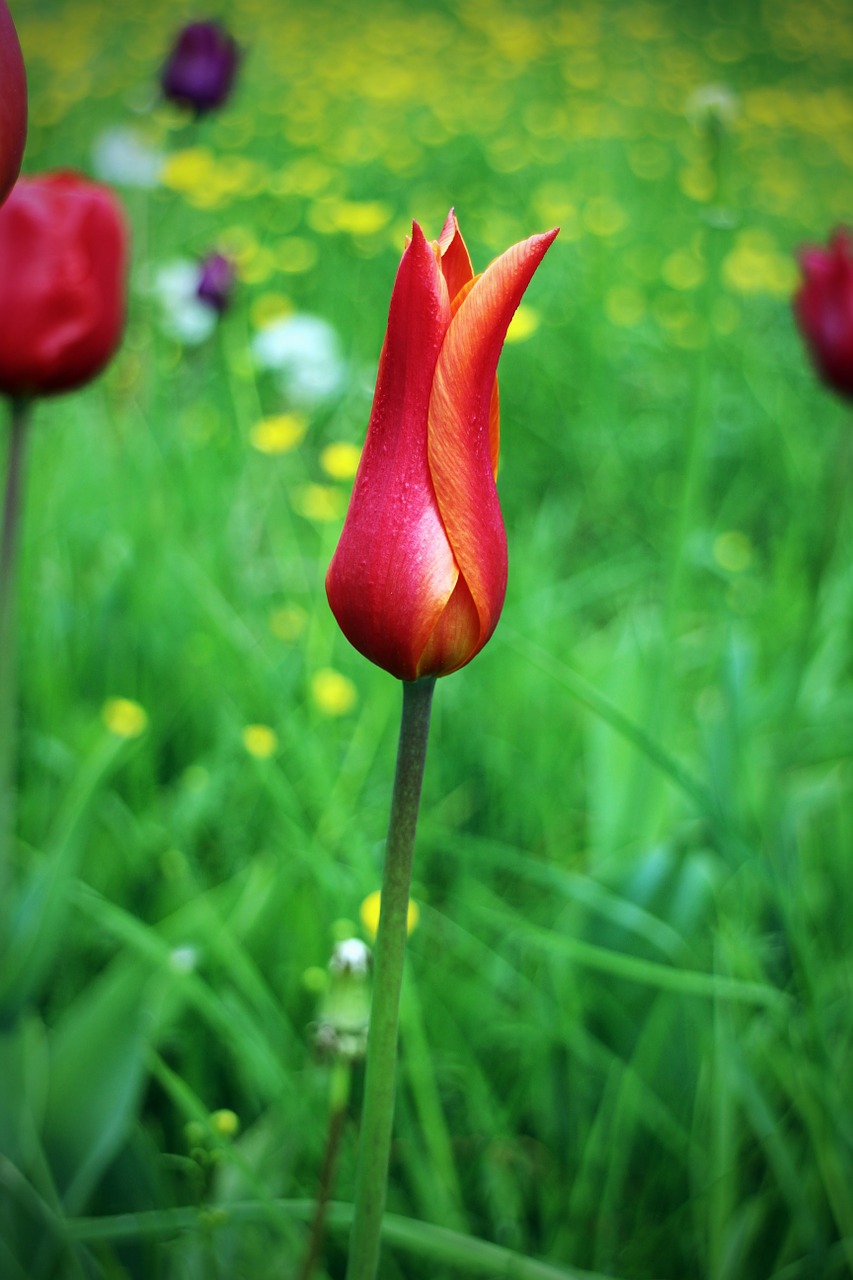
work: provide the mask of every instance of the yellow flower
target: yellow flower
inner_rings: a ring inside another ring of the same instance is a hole
[[[360,448],[355,444],[344,442],[334,442],[324,448],[320,456],[320,464],[327,475],[336,480],[345,480],[352,479],[356,473],[361,453]]]
[[[194,147],[178,151],[167,157],[162,174],[163,185],[186,194],[197,195],[210,189],[213,175],[216,170],[216,162],[211,151],[203,147]]]
[[[147,714],[141,705],[134,701],[124,698],[113,698],[106,701],[102,709],[102,719],[109,731],[117,737],[129,739],[140,736],[145,730],[148,720]]]
[[[333,522],[340,519],[346,507],[346,498],[341,491],[330,486],[315,484],[309,484],[298,490],[294,495],[294,508],[305,518],[322,522]]]
[[[251,323],[255,329],[261,329],[276,320],[281,319],[292,313],[294,309],[292,302],[285,295],[274,292],[265,292],[252,303],[250,310]]]
[[[368,895],[363,901],[360,908],[360,916],[365,929],[373,940],[375,939],[379,920],[381,900],[381,893],[377,890]],[[419,919],[419,909],[417,903],[410,899],[408,904],[407,919],[407,933],[411,934],[416,927]]]
[[[538,329],[540,322],[539,314],[531,307],[521,303],[517,309],[506,334],[506,343],[522,342],[532,335]]]
[[[276,455],[288,452],[297,446],[303,439],[307,429],[307,423],[301,415],[288,413],[265,417],[253,428],[250,434],[251,443],[258,451],[270,455]]]
[[[275,752],[278,745],[278,737],[274,730],[268,726],[261,724],[249,724],[244,729],[242,735],[244,745],[249,754],[258,759],[269,759]]]
[[[352,710],[358,699],[356,687],[347,677],[329,667],[316,671],[311,680],[311,690],[314,701],[320,711],[329,716],[341,716]]]

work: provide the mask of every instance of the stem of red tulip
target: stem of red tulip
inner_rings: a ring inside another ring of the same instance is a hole
[[[346,1280],[374,1280],[378,1267],[381,1228],[385,1202],[394,1105],[399,1009],[407,931],[409,895],[414,846],[435,678],[403,683],[403,711],[381,893],[381,907],[374,954],[374,979],[357,1172],[353,1223]]]
[[[16,714],[17,681],[16,676],[16,656],[17,644],[15,626],[17,561],[23,491],[24,446],[30,406],[28,401],[14,400],[12,404],[7,468],[0,540],[0,901],[8,888],[15,822]]]

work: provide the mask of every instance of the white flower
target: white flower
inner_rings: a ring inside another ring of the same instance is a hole
[[[357,938],[350,938],[335,944],[329,968],[336,974],[351,974],[358,977],[363,977],[368,973],[370,964],[370,951],[364,942]]]
[[[252,342],[252,353],[257,364],[262,368],[278,373],[282,391],[292,403],[307,408],[332,398],[343,390],[347,368],[341,354],[339,340],[333,327],[319,317],[306,314],[298,314],[273,320],[258,332]]]
[[[218,312],[198,297],[199,267],[197,262],[186,260],[176,260],[156,270],[150,290],[160,303],[163,329],[170,337],[187,346],[198,345],[211,335],[219,319]]]
[[[92,149],[93,168],[97,177],[107,182],[130,187],[149,189],[158,186],[166,158],[135,129],[127,127],[112,127],[100,134]]]

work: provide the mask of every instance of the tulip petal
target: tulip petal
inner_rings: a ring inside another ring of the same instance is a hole
[[[464,287],[470,285],[474,277],[473,266],[453,209],[451,209],[438,240],[441,270],[447,283],[449,296],[452,305]]]
[[[454,590],[429,638],[418,663],[417,677],[438,673],[449,674],[466,664],[479,649],[480,623],[476,605],[464,580],[460,575]]]
[[[494,477],[490,439],[490,424],[496,369],[507,328],[531,278],[557,233],[553,231],[527,240],[507,250],[478,278],[451,321],[436,366],[428,420],[429,464],[440,513],[455,560],[476,606],[480,633],[474,653],[485,644],[497,623],[506,590],[507,564],[506,540]]]
[[[450,319],[449,295],[434,252],[415,223],[412,238],[402,258],[395,283],[369,427],[342,535],[327,575],[326,586],[331,608],[349,641],[367,657],[404,680],[417,678],[419,658],[456,584],[459,574],[436,503],[427,450],[427,414],[435,366]]]

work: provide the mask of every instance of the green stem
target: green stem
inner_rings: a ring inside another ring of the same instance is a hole
[[[4,897],[9,886],[15,818],[16,725],[16,664],[17,642],[15,627],[17,562],[23,492],[24,446],[30,406],[28,402],[13,399],[10,426],[10,437],[0,540],[0,900]]]
[[[322,1247],[328,1206],[331,1199],[341,1141],[347,1118],[351,1078],[351,1063],[339,1057],[333,1064],[330,1082],[329,1121],[326,1146],[314,1216],[312,1222],[307,1252],[298,1280],[312,1280]]]
[[[346,1280],[374,1280],[378,1266],[381,1228],[385,1201],[394,1106],[398,1027],[412,862],[435,678],[403,683],[403,711],[381,893],[381,908],[374,955],[374,979],[352,1231]]]

